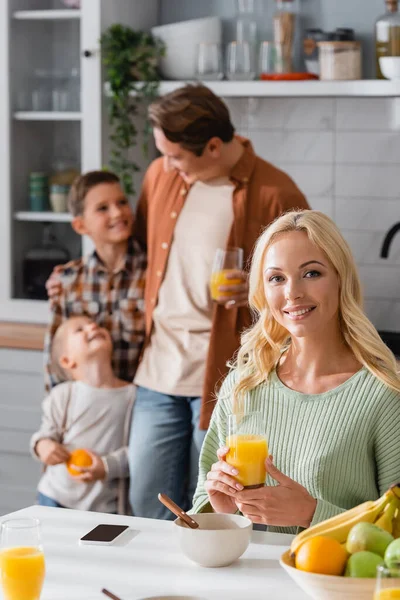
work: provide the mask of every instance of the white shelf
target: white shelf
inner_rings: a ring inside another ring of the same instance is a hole
[[[20,111],[14,113],[14,119],[18,120],[31,121],[80,121],[82,118],[82,112],[72,112],[62,111],[64,112],[48,111],[41,112],[35,111]]]
[[[12,14],[14,18],[20,20],[64,20],[81,19],[81,11],[78,9],[60,9],[58,10],[26,10],[16,11]]]
[[[39,212],[22,211],[14,213],[14,218],[19,221],[49,222],[63,222],[67,223],[72,221],[72,215],[69,213],[58,213],[49,211],[43,212]]]
[[[339,97],[400,97],[400,81],[376,80],[359,80],[355,81],[237,81],[204,81],[203,83],[218,95],[225,97]],[[160,95],[165,94],[185,85],[186,81],[162,81],[160,85]],[[109,94],[109,85],[106,83],[106,94]]]

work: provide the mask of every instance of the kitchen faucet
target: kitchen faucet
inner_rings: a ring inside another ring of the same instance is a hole
[[[399,230],[400,232],[400,222],[398,222],[390,228],[385,237],[382,245],[381,252],[380,254],[381,258],[388,258],[388,257],[390,246],[394,237]]]

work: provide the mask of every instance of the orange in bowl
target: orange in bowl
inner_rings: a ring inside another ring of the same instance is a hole
[[[92,463],[92,459],[90,455],[86,450],[82,449],[77,449],[72,451],[68,460],[66,463],[67,469],[71,476],[75,477],[80,475],[83,473],[74,467],[89,467]]]
[[[297,553],[295,559],[295,565],[297,569],[311,573],[316,573],[326,575],[334,575],[338,576],[343,574],[346,564],[348,558],[348,554],[341,544],[337,540],[324,536],[316,536],[306,541],[300,548]]]

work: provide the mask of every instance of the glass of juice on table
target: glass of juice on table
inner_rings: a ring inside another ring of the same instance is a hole
[[[400,600],[400,563],[397,563],[389,568],[382,566],[377,567],[377,573],[376,586],[374,600]]]
[[[264,486],[266,477],[266,473],[265,462],[268,456],[268,448],[262,416],[261,412],[248,412],[228,415],[226,446],[230,448],[225,461],[230,465],[238,469],[239,473],[235,478],[246,488],[256,488]]]
[[[211,298],[215,300],[220,297],[226,297],[228,302],[230,296],[234,295],[235,291],[219,291],[219,286],[231,285],[234,286],[242,283],[242,279],[235,278],[229,279],[228,276],[237,270],[243,270],[243,248],[234,248],[222,249],[218,248],[216,252],[213,265],[210,283],[210,288]]]
[[[1,525],[0,550],[0,561],[1,583],[4,600],[39,600],[45,575],[45,561],[40,536],[40,525],[38,519],[12,519],[4,521]]]

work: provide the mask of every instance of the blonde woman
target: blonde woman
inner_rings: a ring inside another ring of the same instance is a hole
[[[257,318],[253,326],[244,333],[235,365],[223,384],[201,454],[199,479],[192,512],[211,511],[231,514],[239,510],[254,522],[280,528],[307,527],[350,508],[368,499],[375,499],[393,483],[400,481],[400,384],[394,356],[381,340],[376,330],[363,312],[360,284],[351,251],[334,223],[322,213],[310,210],[284,214],[267,228],[257,242],[251,266],[249,302]],[[272,456],[267,459],[267,486],[257,489],[244,489],[234,477],[239,473],[226,463],[226,429],[227,415],[243,409],[262,412],[265,431]]]

